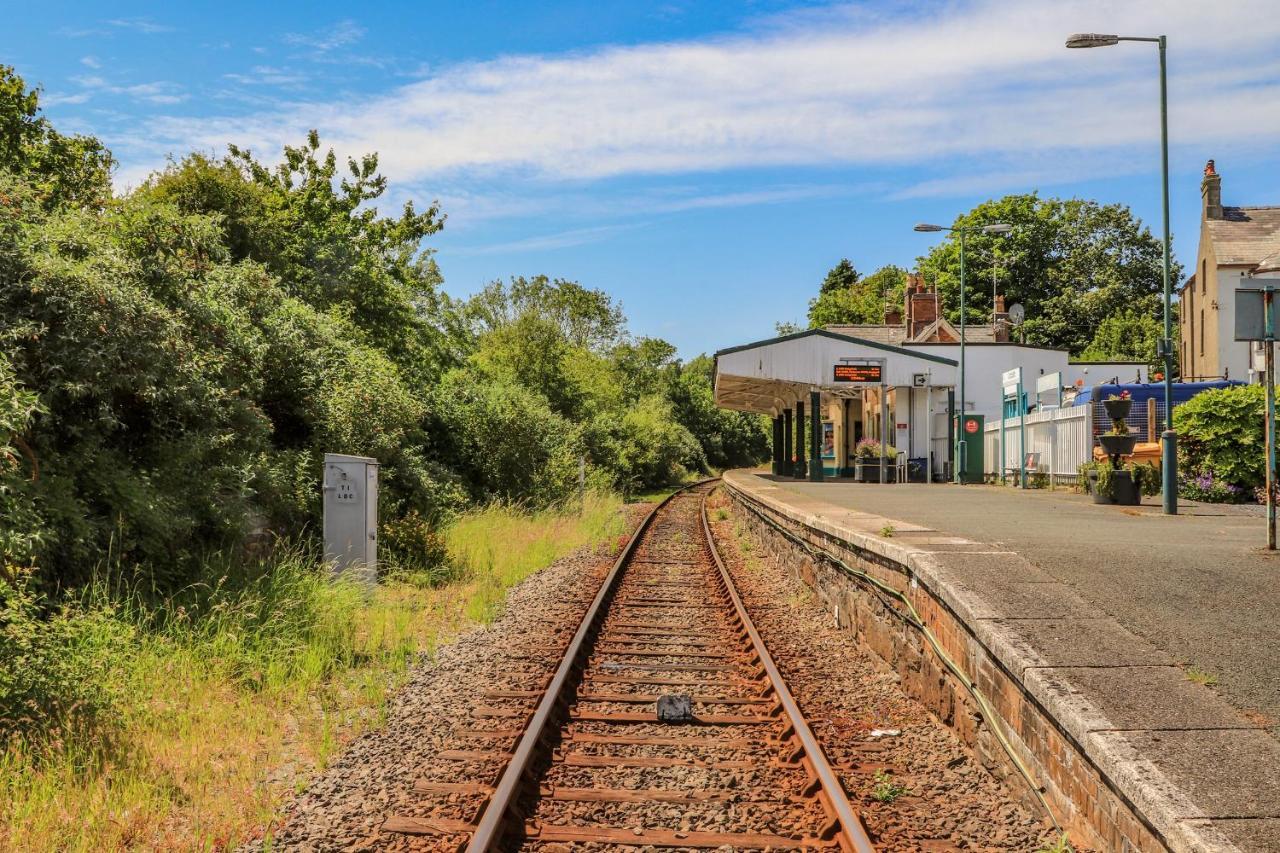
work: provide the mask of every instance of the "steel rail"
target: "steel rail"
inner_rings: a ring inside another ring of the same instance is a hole
[[[703,532],[710,552],[740,619],[749,636],[765,672],[820,783],[824,794],[840,825],[843,838],[849,848],[860,853],[874,853],[875,848],[819,743],[809,727],[800,709],[750,617],[716,545],[709,524],[706,511],[706,496],[704,495],[700,510]]]
[[[676,497],[711,480],[702,480],[674,492],[649,511],[623,548],[582,619],[554,674],[482,814],[466,850],[470,853],[482,853],[494,849],[504,830],[504,826],[524,776],[570,681],[573,672],[603,609],[636,545],[647,530],[658,513]]]

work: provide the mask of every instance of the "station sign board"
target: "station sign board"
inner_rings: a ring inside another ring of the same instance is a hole
[[[883,380],[883,364],[835,364],[833,371],[833,381],[839,382],[880,384]]]
[[[1036,384],[1036,390],[1037,394],[1059,390],[1061,387],[1061,381],[1062,377],[1060,372],[1049,373],[1038,378]]]
[[[1266,293],[1275,292],[1275,288],[1265,286],[1261,288],[1238,288],[1235,292],[1235,301],[1236,305],[1234,339],[1238,341],[1260,341],[1269,339],[1266,323]],[[1271,332],[1271,338],[1276,337],[1274,328]]]

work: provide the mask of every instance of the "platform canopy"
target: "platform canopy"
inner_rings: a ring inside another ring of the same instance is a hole
[[[910,349],[839,334],[823,329],[814,329],[725,349],[715,353],[714,399],[718,407],[776,416],[817,389],[832,397],[856,396],[867,387],[954,387],[958,363],[954,360]]]

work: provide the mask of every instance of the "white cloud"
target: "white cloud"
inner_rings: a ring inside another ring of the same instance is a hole
[[[87,55],[80,59],[80,63],[85,66],[92,69],[97,69],[101,68],[101,63],[97,58],[91,55]]]
[[[945,191],[949,177],[977,170],[1024,174],[1023,159],[1105,151],[1109,162],[1123,162],[1120,152],[1151,149],[1157,128],[1156,56],[1151,44],[1126,44],[1104,50],[1068,51],[1062,44],[1070,32],[1105,29],[1146,34],[1159,25],[1169,33],[1171,134],[1175,144],[1207,148],[1280,135],[1280,75],[1273,57],[1280,24],[1269,0],[1248,0],[1212,5],[1193,0],[1116,4],[1102,0],[1021,3],[975,1],[898,6],[897,18],[850,7],[768,20],[735,37],[614,47],[561,56],[521,55],[430,70],[429,76],[358,103],[283,103],[247,117],[154,118],[131,156],[154,157],[172,150],[221,149],[231,140],[266,154],[315,127],[343,152],[379,151],[384,170],[397,182],[511,176],[563,182],[633,174],[671,174],[755,167],[937,165],[945,172],[930,191]],[[290,36],[291,43],[323,52],[351,43],[364,32],[349,20],[321,33]]]

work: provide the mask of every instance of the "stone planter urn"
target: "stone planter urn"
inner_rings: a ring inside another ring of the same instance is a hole
[[[1099,471],[1093,470],[1088,472],[1089,490],[1095,504],[1136,506],[1140,504],[1140,492],[1129,471],[1124,469],[1113,469],[1109,474],[1108,492],[1102,491],[1099,486]]]
[[[1120,398],[1116,399],[1108,399],[1103,401],[1105,409],[1109,418],[1114,422],[1118,420],[1125,420],[1128,416],[1132,407],[1132,399],[1128,398]]]
[[[1137,440],[1137,436],[1131,435],[1103,434],[1098,437],[1099,443],[1109,457],[1127,456],[1133,453]]]

